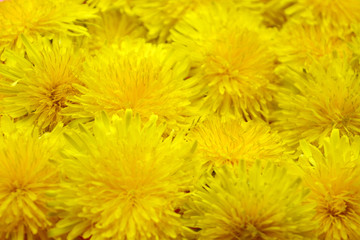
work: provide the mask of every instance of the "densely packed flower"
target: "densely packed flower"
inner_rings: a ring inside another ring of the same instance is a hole
[[[55,214],[51,214],[54,210],[48,205],[54,199],[52,193],[59,188],[60,176],[60,170],[54,162],[58,146],[59,134],[58,130],[54,131],[51,135],[45,135],[39,136],[39,131],[36,129],[24,129],[18,124],[14,124],[8,117],[4,116],[0,122],[0,210],[0,238],[6,240],[20,239],[19,240],[33,239],[48,240],[47,232],[56,222],[58,218]]]
[[[61,0],[57,1],[47,0],[6,0],[4,1],[0,1],[0,54],[4,48],[8,47],[14,50],[20,50],[23,44],[19,36],[24,35],[31,40],[40,38],[42,37],[51,38],[56,34],[66,34],[70,36],[87,35],[87,29],[81,23],[84,21],[95,17],[95,10],[90,8],[83,4],[81,0]]]
[[[199,9],[186,15],[173,31],[172,38],[179,47],[187,49],[192,59],[192,65],[196,74],[200,75],[201,81],[207,91],[203,101],[203,107],[225,118],[233,117],[246,119],[263,118],[267,120],[270,106],[276,87],[276,78],[274,71],[276,58],[272,49],[274,32],[261,25],[261,20],[257,15],[234,8],[230,5],[208,4]]]
[[[249,122],[230,120],[223,122],[217,117],[211,117],[197,126],[188,135],[189,139],[196,140],[198,147],[198,152],[201,156],[203,163],[206,168],[216,166],[218,167],[227,164],[235,165],[243,160],[250,165],[260,160],[266,163],[269,162],[280,164],[287,162],[290,156],[288,150],[284,145],[279,135],[271,129],[265,122],[259,121],[249,121]]]
[[[0,91],[4,93],[1,102],[3,109],[3,113],[7,114],[13,118],[31,121],[45,131],[50,130],[60,122],[68,123],[69,119],[60,113],[67,105],[69,101],[69,97],[78,94],[78,91],[74,88],[73,84],[80,83],[78,78],[82,68],[82,64],[84,56],[80,50],[75,47],[69,39],[57,38],[51,41],[43,39],[31,45],[23,35],[22,40],[25,46],[26,58],[12,51],[8,51],[3,54],[7,57],[7,63],[0,65],[0,72],[5,78],[0,84]]]
[[[105,111],[111,114],[121,114],[128,108],[139,114],[142,118],[147,119],[153,114],[157,114],[161,121],[167,121],[169,127],[178,129],[179,125],[191,124],[192,119],[199,113],[194,110],[193,102],[199,97],[200,89],[196,84],[197,79],[194,77],[186,79],[189,71],[189,67],[187,59],[179,54],[180,61],[176,61],[176,51],[170,47],[163,45],[155,45],[139,40],[128,40],[121,43],[120,47],[109,47],[104,49],[96,56],[88,60],[83,67],[87,69],[80,76],[80,80],[85,86],[79,85],[77,89],[81,92],[81,95],[74,97],[67,113],[79,117],[92,117],[96,112]]]
[[[0,0],[0,240],[181,240],[213,239],[274,240],[360,240],[360,158],[360,0],[56,0]]]
[[[193,155],[193,144],[185,141],[182,135],[162,137],[165,128],[164,124],[156,125],[157,117],[153,115],[143,127],[139,116],[132,116],[132,111],[128,109],[123,117],[115,116],[110,120],[104,113],[95,120],[93,133],[89,132],[82,128],[80,132],[72,135],[66,135],[71,146],[64,151],[61,168],[64,172],[65,178],[62,183],[64,190],[57,193],[58,208],[64,210],[64,217],[51,232],[50,236],[56,236],[70,232],[66,239],[74,239],[81,235],[85,238],[100,239],[177,239],[185,230],[181,223],[181,214],[175,212],[186,199],[196,174],[196,163]]]
[[[322,145],[325,137],[330,136],[331,131],[335,128],[339,129],[342,135],[354,136],[360,134],[360,96],[358,93],[360,89],[360,79],[358,74],[347,61],[340,58],[331,58],[320,61],[314,61],[307,69],[297,70],[291,70],[291,84],[292,88],[285,88],[278,94],[277,99],[280,109],[274,112],[275,126],[280,130],[283,135],[285,140],[292,146],[298,145],[300,139],[305,139],[312,143]]]
[[[320,223],[318,231],[320,239],[356,239],[360,238],[360,157],[360,139],[357,135],[351,144],[348,137],[344,136],[340,137],[339,130],[336,129],[332,131],[331,136],[325,139],[323,152],[322,154],[321,150],[305,141],[301,142],[301,148],[304,154],[300,157],[299,164],[303,171],[303,177],[306,184],[311,190],[310,198],[312,202],[316,203],[316,218]]]
[[[207,174],[203,184],[198,187],[194,194],[194,221],[197,227],[201,229],[199,233],[199,239],[221,239],[225,240],[240,239],[311,239],[315,234],[316,222],[312,221],[314,212],[311,204],[305,204],[307,191],[298,179],[294,179],[286,174],[285,170],[270,164],[263,168],[258,163],[249,168],[245,168],[245,162],[241,162],[233,168],[226,166],[215,170],[217,175]]]

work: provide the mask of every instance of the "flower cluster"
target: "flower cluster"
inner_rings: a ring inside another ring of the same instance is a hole
[[[31,0],[0,0],[0,240],[207,240],[357,240],[360,236],[360,0]]]

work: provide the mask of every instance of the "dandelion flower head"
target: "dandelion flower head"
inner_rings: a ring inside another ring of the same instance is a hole
[[[360,139],[357,135],[351,142],[347,136],[340,137],[340,130],[334,129],[329,137],[325,138],[324,143],[324,148],[319,148],[305,141],[301,141],[301,148],[303,153],[299,160],[299,164],[303,171],[303,176],[305,184],[311,189],[310,200],[316,204],[316,215],[315,219],[320,223],[318,231],[319,239],[323,239],[327,240],[334,239],[356,239],[360,238],[360,167],[359,163],[360,157]]]
[[[219,117],[210,117],[190,131],[188,138],[197,141],[197,151],[201,156],[205,166],[210,167],[218,167],[224,164],[237,164],[242,160],[246,161],[246,163],[250,165],[259,160],[266,162],[270,162],[278,164],[285,161],[289,160],[289,154],[280,137],[277,133],[271,130],[268,124],[262,121],[251,121],[247,122],[234,120],[221,121]]]
[[[62,184],[65,190],[57,195],[58,207],[64,211],[64,218],[58,222],[55,228],[50,232],[50,236],[58,236],[66,233],[67,239],[74,239],[79,236],[96,240],[125,239],[176,239],[182,236],[182,232],[186,230],[182,224],[181,215],[175,212],[187,199],[188,192],[191,188],[195,172],[193,155],[194,145],[184,140],[184,135],[179,135],[162,138],[166,126],[156,124],[157,118],[154,114],[144,125],[138,116],[132,116],[132,110],[127,110],[122,118],[116,115],[109,119],[104,112],[94,122],[93,133],[80,126],[81,132],[66,135],[71,147],[65,150],[62,168],[65,175]]]
[[[23,37],[27,57],[24,57],[12,51],[8,51],[4,53],[8,59],[9,63],[0,65],[0,74],[4,79],[0,85],[0,89],[3,94],[2,104],[4,113],[16,119],[25,119],[33,122],[44,131],[52,130],[59,122],[67,123],[70,119],[61,115],[61,111],[67,105],[69,96],[77,95],[77,91],[73,86],[74,83],[79,83],[78,78],[81,68],[84,56],[80,49],[76,48],[68,38],[57,38],[51,41],[44,38],[32,44],[29,43],[27,39]]]
[[[299,178],[295,179],[286,174],[286,170],[269,164],[264,168],[258,163],[247,169],[245,162],[243,161],[233,167],[225,165],[221,168],[215,170],[216,175],[209,173],[204,181],[194,192],[194,219],[196,226],[200,228],[198,240],[224,239],[222,240],[243,239],[310,239],[314,236],[317,225],[312,219],[314,215],[314,208],[312,204],[304,204],[308,193],[307,189],[303,187]]]
[[[31,239],[48,240],[47,231],[53,226],[57,219],[57,215],[50,215],[54,211],[48,205],[53,199],[51,193],[59,188],[59,171],[53,162],[57,149],[57,140],[59,136],[59,130],[47,135],[39,136],[37,129],[24,128],[18,124],[14,124],[8,117],[4,116],[1,119],[0,148],[0,222],[0,239],[9,240],[17,239],[22,240]]]
[[[195,110],[192,106],[192,100],[198,97],[200,92],[196,78],[188,78],[189,64],[186,58],[179,55],[170,47],[166,45],[153,45],[140,40],[130,40],[121,43],[119,48],[105,48],[95,57],[88,60],[84,68],[86,69],[79,79],[84,83],[86,87],[79,87],[79,91],[83,94],[72,99],[77,104],[72,104],[66,113],[80,118],[85,117],[93,117],[96,112],[104,111],[110,114],[121,114],[128,108],[139,114],[142,118],[147,119],[153,114],[159,115],[159,121],[167,121],[168,127],[177,129],[189,124],[193,116],[197,114]]]
[[[46,37],[51,38],[56,34],[62,33],[71,36],[87,35],[87,29],[79,23],[82,21],[94,18],[96,10],[90,8],[80,0],[60,0],[56,1],[48,0],[7,0],[5,1],[0,1],[0,54],[5,47],[8,47],[17,51],[23,48],[23,45],[20,36],[24,35],[28,38],[30,42],[43,36]]]
[[[330,136],[331,131],[335,128],[339,129],[341,135],[345,135],[352,136],[360,133],[360,98],[358,93],[360,89],[359,75],[348,62],[338,58],[328,58],[321,61],[314,61],[312,65],[307,69],[291,71],[291,83],[278,94],[277,101],[280,109],[273,113],[274,121],[273,126],[280,131],[286,142],[293,146],[297,146],[299,140],[304,139],[316,145],[322,145],[324,138]]]
[[[274,71],[276,58],[271,49],[274,32],[261,25],[261,18],[252,14],[224,4],[218,4],[212,3],[187,14],[176,26],[172,34],[172,38],[177,46],[186,50],[192,58],[194,73],[201,75],[201,82],[205,85],[206,95],[203,101],[203,107],[211,112],[223,117],[241,118],[246,120],[257,118],[267,119],[277,80]]]

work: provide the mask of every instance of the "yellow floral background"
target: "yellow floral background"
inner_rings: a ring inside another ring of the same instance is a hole
[[[0,240],[302,240],[360,240],[360,0],[56,0],[0,0]]]

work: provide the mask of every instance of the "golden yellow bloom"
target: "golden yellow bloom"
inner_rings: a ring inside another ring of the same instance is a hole
[[[120,48],[105,48],[95,57],[88,60],[84,68],[85,70],[79,79],[87,86],[78,88],[83,95],[74,98],[75,104],[71,104],[67,111],[71,116],[82,117],[93,117],[96,112],[105,111],[110,114],[122,114],[127,108],[131,108],[134,112],[139,114],[142,118],[147,119],[153,114],[158,115],[160,121],[166,121],[170,129],[184,126],[190,122],[191,118],[195,112],[191,108],[191,103],[194,98],[198,97],[199,92],[196,78],[191,78],[184,80],[188,75],[189,67],[188,61],[167,45],[156,45],[148,44],[141,40],[135,41],[128,40],[122,42]]]
[[[297,0],[295,4],[291,7],[287,9],[286,13],[290,16],[301,21],[305,21],[309,23],[319,23],[328,24],[334,27],[343,27],[347,28],[351,24],[360,22],[360,0],[345,0],[347,1],[339,0]]]
[[[78,24],[80,20],[86,20],[95,17],[96,10],[90,8],[86,5],[82,3],[82,0],[59,0],[55,1],[51,0],[7,0],[3,1],[0,1],[0,55],[4,47],[9,47],[15,50],[21,49],[23,45],[21,40],[20,35],[25,35],[31,42],[41,36],[52,38],[55,33],[64,33],[72,36],[85,35],[87,34],[87,29],[79,24]]]
[[[48,135],[39,136],[36,129],[26,128],[28,129],[21,128],[17,129],[18,125],[14,125],[8,117],[2,117],[1,121],[0,146],[0,219],[0,239],[7,240],[28,240],[32,239],[47,240],[47,231],[56,222],[57,217],[50,214],[53,210],[48,207],[48,203],[54,199],[48,193],[58,189],[58,184],[60,179],[58,170],[52,161],[55,155],[57,148],[57,142],[58,131]]]
[[[247,169],[244,161],[232,168],[227,165],[215,170],[216,174],[214,177],[210,172],[206,177],[204,183],[197,187],[194,193],[194,215],[195,226],[201,229],[199,232],[199,240],[207,240],[218,239],[225,240],[242,239],[246,240],[267,239],[313,239],[317,225],[312,220],[315,212],[313,204],[304,204],[308,191],[302,185],[300,179],[294,179],[286,174],[286,170],[270,164],[264,168],[258,163]]]
[[[360,239],[360,155],[360,139],[357,135],[351,144],[347,136],[340,137],[340,130],[334,129],[330,137],[325,138],[324,143],[324,153],[314,146],[304,141],[301,142],[301,147],[303,154],[300,158],[299,162],[300,166],[303,170],[303,176],[305,184],[311,189],[310,200],[317,204],[316,211],[316,220],[320,221],[319,234],[319,239],[330,240],[343,240]]]
[[[206,86],[207,93],[203,104],[203,108],[226,118],[232,117],[247,119],[245,120],[261,117],[267,120],[270,106],[276,86],[276,78],[274,73],[275,63],[275,54],[271,51],[273,31],[262,26],[260,17],[246,12],[242,12],[230,5],[222,5],[213,3],[188,14],[179,22],[172,34],[172,38],[179,48],[184,48],[192,58],[194,71],[201,76],[202,83]]]
[[[248,164],[252,164],[258,160],[266,162],[280,163],[289,160],[289,155],[279,135],[275,132],[271,130],[268,124],[261,121],[254,121],[244,122],[237,120],[229,120],[222,122],[218,117],[213,117],[201,123],[190,132],[188,137],[193,140],[196,140],[198,145],[198,153],[200,153],[204,165],[209,167],[218,166],[225,164],[238,164],[241,160],[245,160]]]
[[[175,138],[172,134],[166,138],[161,137],[166,126],[156,124],[157,118],[154,114],[147,123],[143,124],[138,116],[132,117],[132,110],[127,110],[123,119],[115,115],[110,121],[104,113],[94,121],[93,134],[80,126],[81,131],[77,134],[66,135],[71,146],[65,150],[62,168],[65,172],[62,184],[65,190],[57,195],[58,207],[64,210],[63,217],[51,231],[49,236],[58,236],[67,233],[67,239],[73,239],[80,236],[94,240],[157,239],[177,239],[185,229],[181,222],[181,215],[175,212],[188,197],[194,177],[195,162],[192,158],[194,145],[184,140],[184,135],[178,134]]]
[[[360,133],[360,78],[357,72],[354,71],[347,61],[337,58],[329,58],[327,63],[324,59],[320,62],[315,62],[306,69],[302,71],[291,71],[290,77],[291,84],[289,89],[283,89],[279,94],[277,99],[280,109],[274,113],[275,126],[289,143],[291,146],[297,146],[299,140],[305,139],[311,143],[322,145],[324,137],[330,136],[332,129],[339,128],[341,135],[356,135]]]
[[[284,25],[278,38],[278,42],[277,53],[281,62],[287,64],[292,64],[296,67],[301,67],[307,64],[311,64],[314,59],[318,60],[325,56],[332,56],[335,51],[340,57],[350,53],[348,46],[348,41],[350,40],[350,36],[345,32],[340,29],[334,30],[325,25],[312,25],[304,23],[297,23],[293,21],[289,21]]]
[[[92,22],[88,27],[90,38],[87,38],[89,42],[87,47],[92,51],[97,50],[105,46],[114,45],[120,45],[121,41],[125,38],[138,38],[146,36],[146,29],[136,17],[130,16],[117,10],[111,10],[99,13],[99,18]]]
[[[81,70],[81,66],[83,59],[83,55],[80,50],[76,50],[69,39],[63,38],[56,38],[51,42],[44,38],[33,44],[28,43],[27,39],[23,38],[27,57],[25,58],[15,52],[9,51],[4,53],[8,60],[8,64],[0,64],[0,74],[6,79],[0,83],[0,90],[4,95],[1,103],[3,107],[3,112],[14,118],[25,118],[33,122],[45,131],[50,130],[59,122],[67,123],[70,119],[62,116],[61,112],[68,102],[68,97],[77,94],[77,90],[73,88],[72,84],[78,82],[78,76]]]
[[[149,31],[148,36],[149,39],[157,39],[162,42],[168,39],[169,35],[169,31],[176,25],[178,21],[182,19],[187,12],[190,12],[196,9],[201,5],[208,4],[214,2],[220,2],[228,4],[232,7],[236,8],[241,8],[260,11],[260,5],[258,0],[216,0],[212,1],[206,0],[131,0],[133,7],[133,12],[140,17]]]

